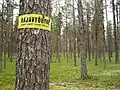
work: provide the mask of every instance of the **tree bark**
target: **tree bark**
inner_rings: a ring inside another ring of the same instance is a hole
[[[83,9],[82,0],[78,0],[78,14],[79,18],[78,16],[79,22],[79,27],[81,24],[81,28],[82,27],[80,31],[79,31],[81,36],[80,39],[80,49],[81,51],[80,50],[81,58],[81,77],[83,78],[87,78],[88,77],[87,72],[86,58],[86,42],[85,33],[85,29],[84,25],[85,27],[84,22]]]
[[[16,64],[16,83],[15,90],[49,90],[49,71],[50,67],[51,51],[51,34],[49,31],[40,29],[19,29],[18,32],[18,52]],[[20,15],[25,14],[32,14],[30,13],[38,14],[42,14],[48,16],[50,16],[51,12],[51,6],[50,8],[51,2],[51,0],[20,0]]]
[[[90,25],[89,27],[90,21],[90,6],[88,2],[87,3],[87,43],[88,55],[88,60],[91,61],[91,48],[90,35],[90,31],[89,29]]]
[[[118,63],[119,59],[119,51],[118,48],[119,50],[118,45],[117,39],[116,28],[116,20],[115,16],[116,18],[115,11],[115,7],[114,0],[112,0],[112,6],[113,14],[113,18],[114,30],[114,37],[115,49],[115,63]]]
[[[1,30],[0,32],[2,33],[0,35],[1,37],[0,41],[1,39],[0,44],[1,44],[0,47],[1,45],[0,50],[0,71],[2,71],[2,68],[3,64],[2,66],[3,60],[2,59],[3,47],[3,33],[4,25],[3,27],[4,23],[3,21],[4,19],[4,11],[3,13],[4,9],[4,0],[3,0],[2,5],[2,17]]]
[[[74,0],[72,0],[73,2],[73,24],[74,36],[74,66],[76,66],[76,35],[75,22],[75,9],[74,4]]]
[[[107,24],[106,22],[107,26],[106,24],[107,33],[107,36],[110,36],[109,35],[108,22],[108,13],[107,9],[108,11],[107,6],[107,0],[105,0],[105,6],[106,10],[105,8],[106,12],[106,20]],[[111,52],[110,47],[111,49],[110,45],[110,41],[109,37],[107,37],[108,46],[107,44],[108,48],[108,52],[109,62],[111,62],[111,53],[110,50]]]
[[[61,53],[61,23],[62,13],[59,11],[57,23],[58,30],[57,28],[57,56],[56,54],[58,62],[60,63]]]

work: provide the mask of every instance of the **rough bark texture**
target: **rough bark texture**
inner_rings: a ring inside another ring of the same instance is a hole
[[[49,72],[51,53],[51,34],[50,32],[46,30],[32,29],[20,29],[18,32],[18,54],[16,64],[16,83],[15,90],[49,90]],[[50,7],[50,0],[20,0],[20,15],[25,14],[32,13],[43,14],[49,16],[50,16],[51,12]]]
[[[107,26],[106,24],[107,34],[107,44],[108,50],[109,62],[111,62],[111,47],[112,49],[111,45],[110,41],[111,41],[109,37],[110,35],[111,30],[109,29],[108,28],[108,11],[107,7],[108,9],[107,4],[107,0],[105,0],[105,6],[106,10],[105,8],[106,12],[106,20],[107,24],[106,22]]]
[[[88,55],[88,60],[91,61],[91,48],[90,35],[90,31],[89,26],[90,28],[89,24],[90,26],[90,18],[91,20],[90,13],[90,6],[88,2],[87,3],[87,43]]]
[[[56,58],[60,64],[61,51],[61,19],[62,13],[60,11],[58,15],[57,26],[57,43],[56,54],[57,52]]]
[[[74,36],[74,66],[76,66],[76,35],[75,22],[75,11],[74,4],[74,0],[72,1],[73,3],[73,24]]]
[[[103,0],[94,0],[94,6],[95,4],[94,10],[95,8],[95,12],[92,22],[92,43],[93,47],[92,47],[94,51],[93,50],[95,57],[94,55],[95,59],[95,64],[97,67],[98,63],[98,60],[102,61],[102,56],[105,64],[105,54],[104,56],[105,50],[105,37],[104,22],[103,7]]]
[[[113,18],[114,30],[114,37],[115,49],[115,63],[118,63],[119,59],[119,51],[117,39],[116,28],[116,21],[115,8],[114,0],[112,0],[112,6],[113,14]]]
[[[79,43],[81,50],[80,54],[81,56],[81,77],[83,78],[87,78],[88,77],[87,72],[86,58],[86,40],[85,33],[85,29],[84,25],[85,27],[84,22],[83,9],[82,0],[78,0],[78,15],[79,13],[78,17],[79,15],[78,20],[79,18],[79,23],[81,26],[81,30],[79,30],[80,36],[81,34],[80,41],[80,45]]]

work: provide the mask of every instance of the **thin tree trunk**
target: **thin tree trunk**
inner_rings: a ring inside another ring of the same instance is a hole
[[[4,21],[4,15],[3,17],[4,13],[3,10],[4,12],[4,0],[3,0],[2,7],[2,18],[1,31],[1,35],[0,33],[1,37],[1,40],[0,45],[1,43],[0,47],[1,45],[0,52],[0,71],[2,71],[2,67],[3,59],[2,61],[3,48],[3,33],[4,25],[3,27],[4,23],[3,19]]]
[[[119,59],[119,50],[117,40],[116,27],[116,20],[115,16],[116,18],[115,11],[115,7],[114,0],[112,0],[112,6],[113,14],[113,18],[114,30],[114,36],[115,48],[115,63],[118,63]]]
[[[75,22],[75,11],[74,4],[74,0],[73,1],[73,24],[74,36],[74,66],[76,66],[76,35]]]
[[[4,45],[3,48],[3,52],[4,64],[4,69],[6,69],[6,60],[7,58],[6,59],[7,55],[6,57],[7,52],[6,48],[7,50],[7,37],[6,39],[7,35],[6,36],[7,32],[6,29],[3,28],[3,34],[4,32],[3,37],[4,38],[3,45]],[[5,1],[3,0],[3,10],[4,10],[4,5]],[[4,15],[4,11],[3,11],[3,15]],[[8,28],[10,27],[6,27]],[[4,20],[4,17],[3,18]],[[4,21],[3,22],[4,24]],[[4,26],[3,25],[3,27],[4,27]],[[7,30],[8,30],[9,29],[7,29]]]
[[[97,62],[98,58],[98,40],[97,35],[98,37],[97,32],[96,30],[95,35],[95,66],[99,65],[98,64]]]
[[[92,59],[95,59],[95,57],[94,53],[95,49],[93,48],[95,48],[93,36],[93,32],[92,35],[92,46],[91,44],[92,48]]]
[[[86,42],[85,33],[85,29],[84,25],[85,27],[84,23],[83,10],[82,0],[78,0],[78,14],[79,18],[78,16],[79,21],[79,25],[81,25],[82,28],[80,32],[81,36],[80,38],[80,42],[81,46],[80,44],[81,49],[81,53],[80,51],[81,57],[81,77],[83,78],[87,78],[88,77],[87,72],[86,58],[86,50],[85,52],[86,48]],[[80,23],[80,22],[81,22],[82,23]]]
[[[98,40],[98,23],[97,19],[98,19],[97,15],[99,14],[98,11],[99,13],[97,5],[98,3],[97,2],[99,1],[95,0],[95,66],[99,65],[98,64],[98,50],[99,52],[98,47],[99,47]]]
[[[66,54],[66,43],[65,42],[66,40],[65,37],[66,39],[65,35],[64,33],[64,35],[63,38],[64,36],[63,41],[64,41],[63,44],[64,42],[63,51],[64,60],[65,60]]]
[[[12,6],[12,13],[11,11],[12,16],[11,25],[11,29],[10,34],[11,32],[10,41],[10,53],[11,51],[10,57],[10,61],[13,61],[13,20],[14,14],[13,16],[14,6],[12,4],[11,8]],[[14,4],[14,0],[13,0],[13,4]]]
[[[104,63],[104,69],[106,69],[106,61],[105,48],[105,42],[106,44],[105,40],[105,36],[104,23],[104,18],[103,5],[103,0],[101,0],[101,1],[100,5],[102,5],[101,9],[102,7],[101,11],[102,19],[101,17],[102,22],[101,20],[101,26],[102,24],[101,28],[103,31],[102,35],[103,33],[102,37],[103,35],[101,42],[102,40],[102,48],[103,48],[102,52],[103,56],[102,54]]]
[[[79,43],[80,41],[77,42],[78,54],[78,58],[80,58],[80,47]]]
[[[62,14],[63,13],[59,12],[59,19],[58,23],[59,21],[58,28],[58,60],[60,64],[61,52],[61,18]],[[59,9],[59,11],[60,11],[60,10]]]
[[[87,3],[87,42],[88,54],[88,60],[91,61],[91,48],[90,35],[89,24],[90,18],[90,14],[89,16],[90,12],[89,14],[90,9],[89,11],[90,8],[88,2]]]
[[[72,61],[72,38],[70,34],[70,38],[69,42],[70,46],[69,45],[70,54],[70,58]]]
[[[68,46],[67,33],[68,28],[67,23],[67,14],[66,17],[66,29],[65,34],[65,38],[66,46],[65,44],[66,48],[65,46],[66,50],[65,48],[66,51],[66,55],[67,61],[68,63]]]
[[[105,8],[106,12],[106,20],[107,24],[106,22],[107,26],[106,27],[107,30],[107,34],[109,37],[108,33],[109,35],[108,31],[109,33],[108,28],[108,17],[107,4],[107,0],[105,0],[105,4],[106,10]],[[111,46],[110,48],[110,42],[109,38],[107,38],[108,46],[108,52],[109,62],[111,62],[111,54],[110,50]]]

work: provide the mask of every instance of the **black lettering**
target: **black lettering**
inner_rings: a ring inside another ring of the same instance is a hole
[[[41,23],[43,23],[43,17],[41,20]]]
[[[40,16],[38,19],[38,23],[40,23],[40,18],[41,20]]]
[[[47,20],[46,23],[47,24],[49,25],[50,24],[50,20]]]
[[[29,18],[29,22],[31,22],[32,21],[30,16]]]
[[[45,18],[44,14],[43,16],[43,20]]]
[[[27,16],[26,18],[26,22],[29,22],[29,18]]]
[[[24,16],[24,21],[22,22],[25,22],[25,18]]]
[[[34,17],[32,17],[32,22],[34,22]]]
[[[21,23],[25,22],[24,21],[22,17],[21,19]]]
[[[35,21],[37,24],[37,19],[39,18],[35,17]]]

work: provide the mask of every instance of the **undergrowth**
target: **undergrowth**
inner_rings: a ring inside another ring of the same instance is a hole
[[[54,57],[52,63],[51,61],[50,78],[50,83],[63,83],[63,85],[54,85],[50,86],[50,90],[120,90],[120,65],[113,62],[109,63],[107,63],[107,67],[105,70],[103,66],[104,66],[102,62],[99,62],[97,67],[94,64],[94,60],[90,61],[92,62],[87,61],[88,74],[88,78],[82,79],[84,78],[80,78],[80,64],[78,59],[77,61],[77,65],[75,68],[73,61],[74,60],[69,60],[68,62],[62,58],[61,59],[60,63],[57,62],[55,58]],[[7,61],[7,68],[1,72],[0,73],[0,90],[14,90],[15,84],[14,85],[16,76],[15,73],[15,62],[10,63],[12,62]],[[72,85],[66,85],[66,83],[75,83]]]

